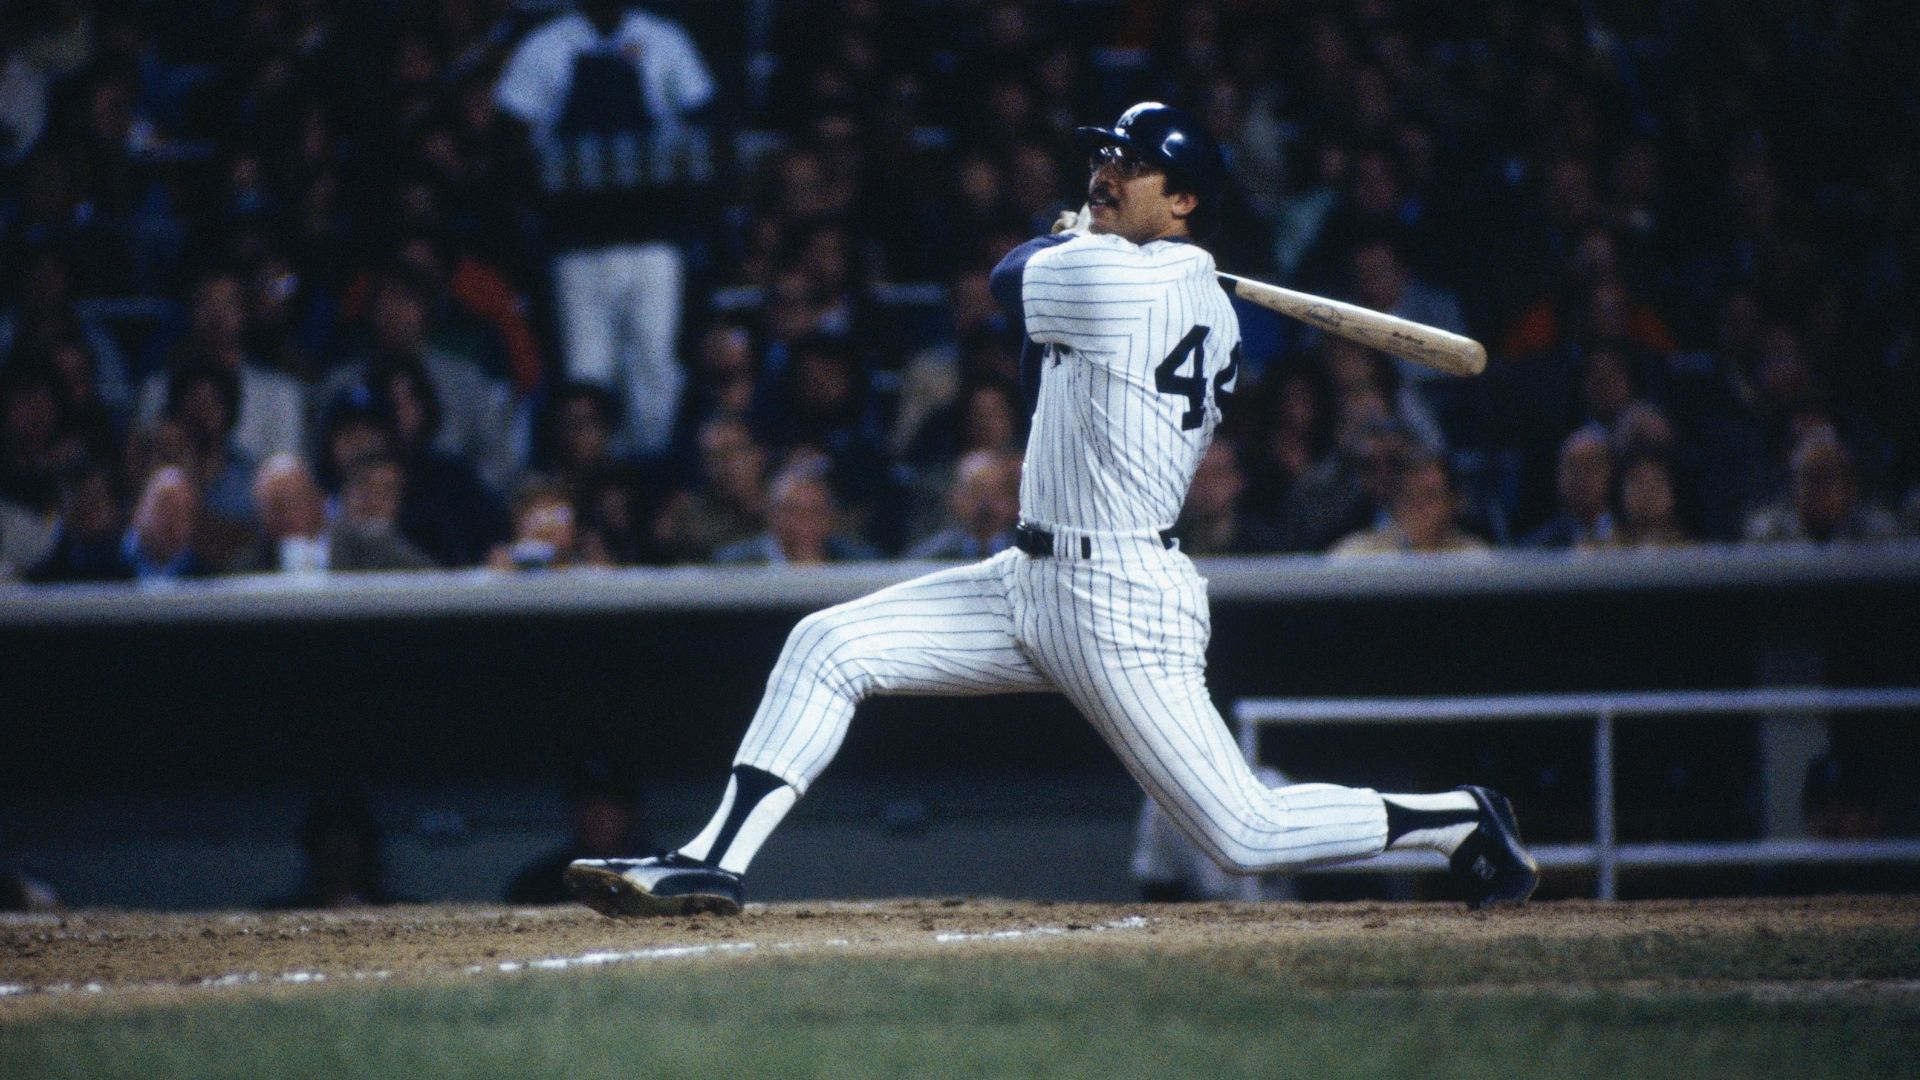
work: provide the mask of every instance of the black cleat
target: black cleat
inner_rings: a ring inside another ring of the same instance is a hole
[[[674,852],[638,859],[592,859],[572,861],[564,873],[564,881],[580,902],[605,916],[614,917],[685,915],[702,913],[737,914],[742,909],[743,883],[742,876]]]
[[[1509,799],[1497,792],[1480,786],[1463,786],[1459,789],[1472,795],[1479,809],[1479,819],[1476,827],[1450,856],[1450,873],[1471,909],[1524,904],[1533,893],[1539,881],[1538,865],[1522,845],[1515,817]]]

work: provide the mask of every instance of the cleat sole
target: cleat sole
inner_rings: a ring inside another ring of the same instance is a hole
[[[571,866],[564,872],[564,881],[579,902],[605,916],[613,918],[649,917],[702,914],[734,915],[740,913],[741,905],[731,897],[715,893],[657,894],[646,890],[615,871],[595,866]]]

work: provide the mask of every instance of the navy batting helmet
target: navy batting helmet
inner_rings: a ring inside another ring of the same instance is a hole
[[[1089,152],[1110,144],[1128,147],[1165,170],[1177,189],[1192,192],[1209,211],[1216,208],[1226,185],[1227,165],[1219,144],[1192,115],[1178,108],[1151,101],[1130,106],[1111,128],[1081,127],[1075,130],[1076,140]]]

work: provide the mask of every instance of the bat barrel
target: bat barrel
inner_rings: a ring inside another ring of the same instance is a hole
[[[1329,334],[1453,375],[1468,376],[1480,374],[1486,367],[1486,351],[1479,342],[1451,332],[1345,302],[1295,291],[1229,274],[1219,274],[1220,282],[1229,294],[1312,325]]]

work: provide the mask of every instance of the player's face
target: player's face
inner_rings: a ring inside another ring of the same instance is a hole
[[[1168,194],[1165,172],[1124,146],[1108,146],[1096,151],[1090,160],[1091,175],[1088,188],[1091,232],[1118,235],[1138,245],[1163,237],[1189,235],[1186,219],[1198,203],[1190,193]]]

